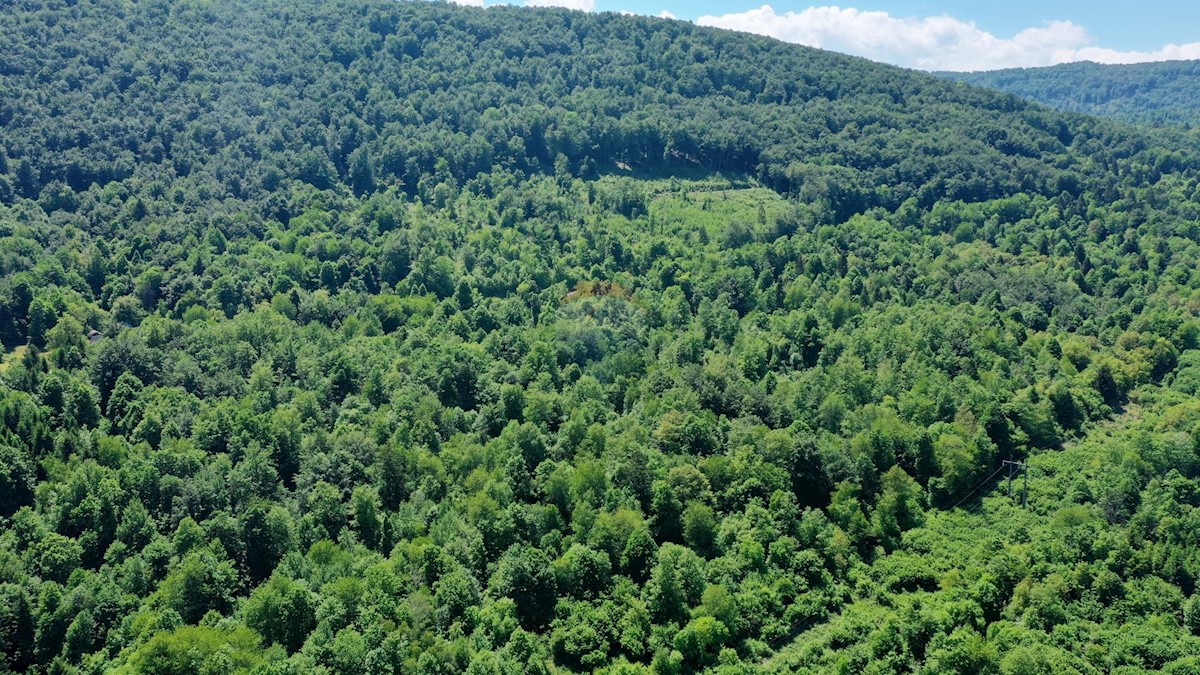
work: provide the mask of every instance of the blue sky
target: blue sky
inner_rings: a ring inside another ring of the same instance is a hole
[[[787,0],[513,0],[526,5],[565,6],[588,11],[625,11],[651,15],[666,15],[694,22],[769,35],[783,40],[855,54],[903,66],[926,69],[977,70],[1022,66],[1039,66],[1078,60],[1118,63],[1186,58],[1200,60],[1200,2],[1145,0],[1134,3],[1093,1],[1011,0],[1004,2],[952,2],[932,0],[852,1],[835,5]],[[453,0],[466,4],[496,4],[495,0]]]

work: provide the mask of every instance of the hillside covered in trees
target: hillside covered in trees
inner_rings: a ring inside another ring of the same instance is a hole
[[[2,670],[45,673],[968,673],[1200,672],[1200,177],[1195,136],[1056,112],[1009,95],[772,40],[646,17],[376,0],[16,0],[0,29],[0,595]]]
[[[1144,125],[1174,125],[1192,127],[1200,123],[1200,61],[1167,61],[1150,63],[1109,65],[1090,62],[1072,63],[1040,68],[1021,68],[979,72],[946,72],[937,74],[952,80],[998,89],[1059,109],[1113,118],[1128,123]]]

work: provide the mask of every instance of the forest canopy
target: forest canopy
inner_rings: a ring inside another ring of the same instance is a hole
[[[1200,61],[1191,60],[1130,64],[1100,64],[1089,62],[1073,63],[1041,68],[1022,68],[970,73],[936,73],[943,77],[980,86],[993,87],[1059,109],[1113,118],[1133,124],[1195,126],[1200,120]]]
[[[674,21],[610,14],[375,0],[15,1],[0,26],[0,485],[0,654],[5,672],[74,673],[1088,673],[1195,672],[1200,666],[1200,510],[1200,183],[1196,137],[1181,129],[1148,129],[1052,110],[1017,97],[841,55]]]

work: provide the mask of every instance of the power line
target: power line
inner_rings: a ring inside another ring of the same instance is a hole
[[[957,502],[949,508],[952,510],[958,507],[962,504],[972,495],[1006,468],[1004,464],[1003,464],[987,477],[982,480],[977,484]]]

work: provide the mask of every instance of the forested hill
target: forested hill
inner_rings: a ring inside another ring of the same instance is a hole
[[[233,199],[261,201],[291,178],[322,189],[344,184],[359,195],[399,183],[410,195],[450,177],[458,184],[499,166],[514,170],[592,176],[620,162],[643,169],[695,166],[753,174],[772,188],[826,202],[835,221],[874,205],[894,208],[913,195],[924,208],[941,199],[983,200],[1023,192],[1078,195],[1083,183],[1146,148],[1146,140],[1087,120],[1067,119],[1020,100],[857,59],[764,39],[641,17],[503,8],[480,11],[424,2],[114,2],[18,2],[0,29],[7,51],[0,68],[0,144],[7,156],[0,195],[4,202],[130,178],[169,175],[178,183],[214,185]]]
[[[1058,109],[1108,117],[1135,124],[1150,125],[1195,125],[1200,122],[1200,61],[1170,61],[1138,64],[1105,65],[1089,62],[1072,63],[1042,68],[1023,68],[969,73],[947,72],[937,74],[949,79],[1002,90]]]
[[[1014,96],[817,50],[655,18],[504,7],[476,9],[424,2],[287,0],[8,0],[0,29],[0,673],[176,675],[634,673],[1195,673],[1200,665],[1200,402],[1200,174],[1194,133],[1133,127],[1042,107]],[[1027,508],[997,492],[997,480],[1017,466],[1030,469]]]

